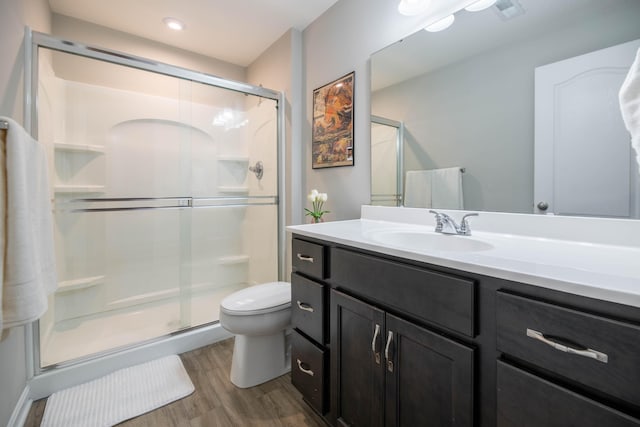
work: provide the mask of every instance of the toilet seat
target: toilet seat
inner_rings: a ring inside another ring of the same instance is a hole
[[[288,309],[291,305],[291,287],[289,282],[271,282],[249,287],[237,291],[223,299],[220,304],[220,308],[223,313],[236,316],[245,316],[268,313]]]

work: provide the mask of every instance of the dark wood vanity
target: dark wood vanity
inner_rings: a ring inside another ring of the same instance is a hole
[[[294,329],[292,343],[292,381],[307,402],[332,426],[545,426],[640,426],[640,309],[534,286],[399,258],[294,234],[292,242],[292,320]]]

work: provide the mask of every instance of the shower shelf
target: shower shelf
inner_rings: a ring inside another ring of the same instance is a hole
[[[234,255],[219,257],[216,262],[220,265],[226,265],[235,264],[248,263],[249,261],[249,256],[244,254],[240,254],[242,255]]]
[[[218,186],[218,191],[222,193],[247,193],[249,192],[249,188],[245,186]]]
[[[86,277],[70,280],[62,281],[58,283],[58,288],[55,293],[61,293],[79,290],[95,286],[103,282],[105,277],[104,275]]]
[[[59,151],[73,152],[90,153],[100,153],[104,154],[105,150],[104,146],[92,145],[85,145],[66,143],[54,143],[55,149]]]
[[[102,185],[55,185],[53,190],[57,193],[99,193],[104,192],[106,186]]]

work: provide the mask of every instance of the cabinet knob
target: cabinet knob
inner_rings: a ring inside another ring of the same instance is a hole
[[[314,376],[314,372],[313,371],[309,369],[305,369],[303,366],[303,362],[299,359],[297,359],[297,364],[300,371],[310,376]]]
[[[297,257],[299,260],[308,262],[312,263],[314,262],[314,258],[310,256],[304,255],[299,253],[298,252]]]
[[[379,366],[381,361],[380,352],[376,351],[376,344],[380,331],[380,325],[376,323],[374,333],[371,345],[372,351],[374,353],[376,365],[377,363]]]
[[[313,307],[310,305],[306,303],[302,302],[298,300],[297,303],[297,305],[299,309],[313,313],[314,311]]]
[[[578,345],[574,346],[579,348],[575,348],[569,345],[564,344],[551,340],[542,333],[538,331],[527,328],[526,331],[526,335],[531,338],[535,339],[548,345],[555,349],[563,352],[577,355],[597,360],[604,363],[608,363],[608,355],[604,353]]]
[[[391,343],[393,339],[393,333],[392,331],[388,331],[388,335],[386,344],[385,349],[385,357],[387,365],[387,368],[389,372],[393,372],[394,367],[393,366],[393,362],[390,358],[389,355],[389,351]]]
[[[542,201],[537,204],[537,208],[542,211],[546,211],[547,210],[549,206],[547,202]]]

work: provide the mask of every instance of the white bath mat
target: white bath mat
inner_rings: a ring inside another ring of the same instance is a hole
[[[101,378],[54,393],[48,398],[41,427],[101,427],[111,426],[155,409],[186,396],[194,392],[194,387],[178,356],[173,355],[131,367],[119,370]]]

